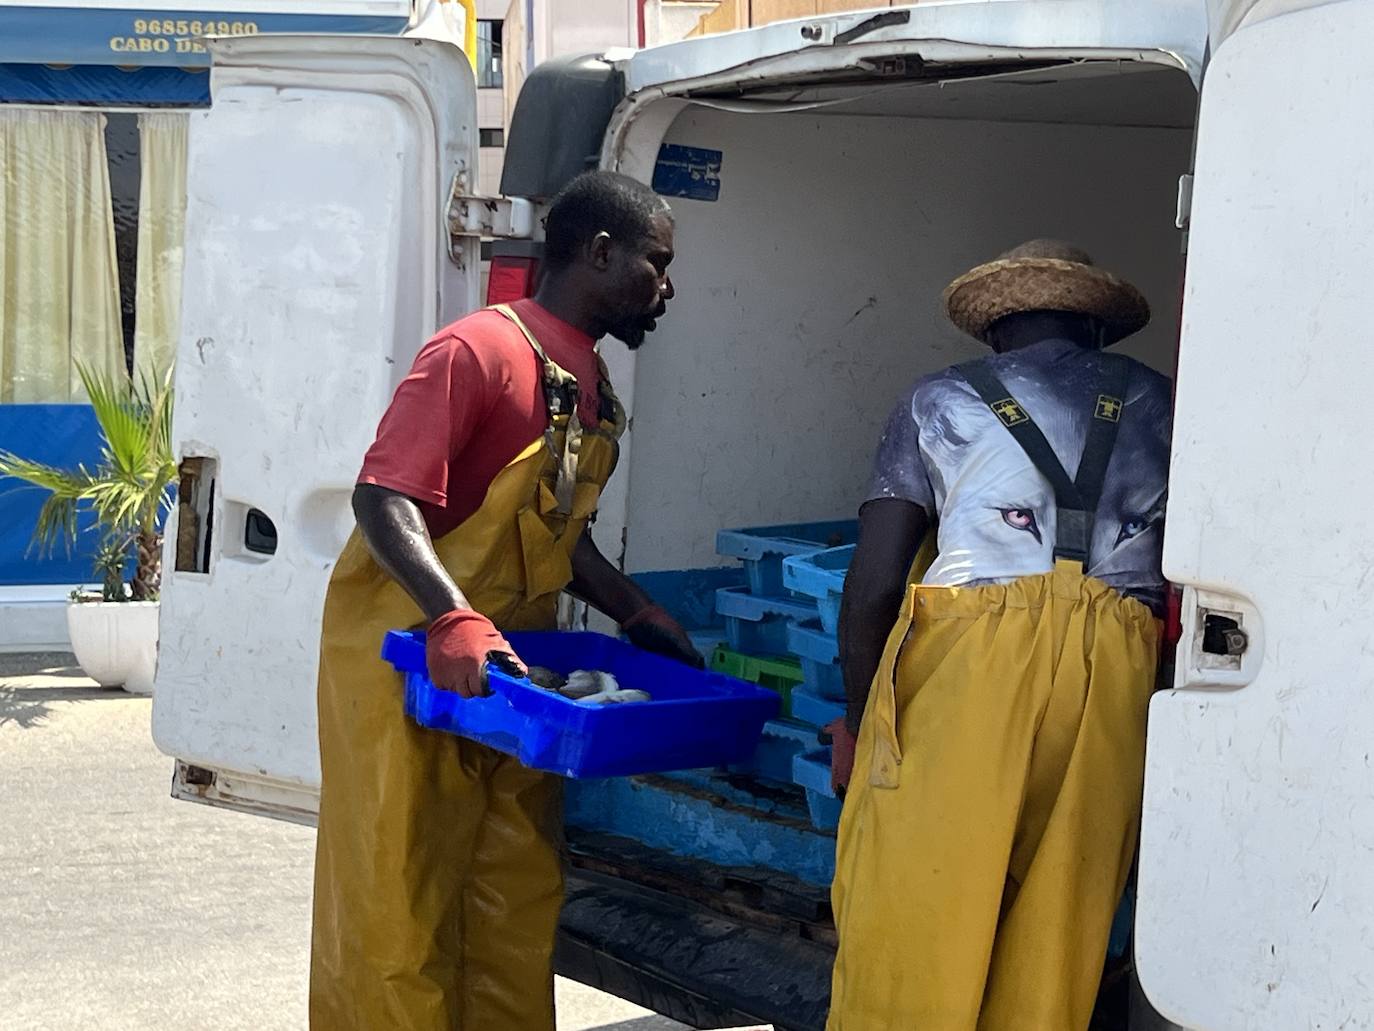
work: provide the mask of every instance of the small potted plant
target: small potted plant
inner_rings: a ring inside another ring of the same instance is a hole
[[[78,512],[86,508],[96,516],[91,530],[103,535],[94,568],[100,591],[75,591],[68,609],[68,627],[75,658],[88,675],[104,686],[122,686],[131,693],[151,694],[155,672],[161,566],[161,523],[172,502],[177,470],[171,447],[172,390],[170,372],[156,381],[143,378],[136,384],[129,376],[102,374],[80,365],[77,369],[102,433],[102,451],[98,467],[63,470],[0,450],[0,476],[14,477],[48,493],[35,528],[34,547],[45,554],[63,540],[69,549],[78,535]]]

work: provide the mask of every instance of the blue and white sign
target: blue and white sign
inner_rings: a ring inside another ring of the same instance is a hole
[[[203,37],[273,33],[355,33],[397,35],[407,27],[410,9],[408,0],[339,0],[322,4],[301,4],[295,13],[254,12],[252,3],[235,5],[232,0],[221,0],[211,9],[181,3],[175,9],[117,7],[96,1],[80,8],[43,5],[18,6],[0,3],[0,63],[11,64],[206,67],[210,64]]]
[[[652,188],[661,195],[707,201],[718,201],[720,189],[721,151],[664,143],[659,152],[652,180]]]

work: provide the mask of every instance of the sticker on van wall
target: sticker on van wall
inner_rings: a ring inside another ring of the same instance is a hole
[[[664,143],[660,148],[652,180],[652,188],[661,195],[715,202],[719,198],[722,151]]]

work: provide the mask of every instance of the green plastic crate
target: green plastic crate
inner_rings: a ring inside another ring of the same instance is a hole
[[[782,700],[782,716],[791,716],[791,692],[804,680],[800,660],[783,657],[767,657],[748,655],[733,650],[720,644],[712,654],[709,665],[712,672],[722,673],[760,686],[778,693]]]

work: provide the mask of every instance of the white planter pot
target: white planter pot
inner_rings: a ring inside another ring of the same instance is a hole
[[[70,603],[67,610],[68,627],[73,651],[79,664],[89,677],[106,687],[121,686],[130,693],[152,695],[156,665],[159,606],[157,602],[107,602],[92,601]]]

